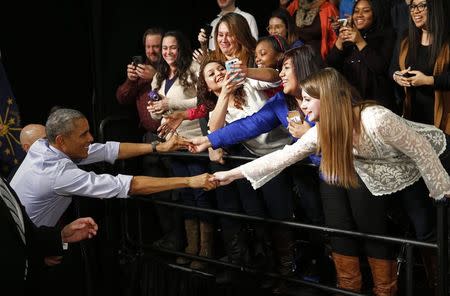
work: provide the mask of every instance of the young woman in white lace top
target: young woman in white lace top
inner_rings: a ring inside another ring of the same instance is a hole
[[[386,198],[380,195],[402,194],[407,193],[405,207],[414,225],[418,239],[433,240],[433,231],[427,223],[428,213],[414,214],[421,211],[422,201],[426,201],[426,195],[421,184],[425,184],[432,198],[441,199],[450,195],[450,178],[443,165],[449,166],[450,157],[439,159],[439,155],[448,155],[448,150],[444,153],[446,146],[446,138],[443,132],[433,126],[411,122],[401,118],[385,108],[373,103],[354,103],[351,88],[345,78],[332,68],[327,68],[311,76],[301,83],[303,99],[302,108],[309,118],[318,123],[293,144],[229,171],[215,173],[215,178],[223,185],[244,177],[250,181],[255,189],[260,187],[285,168],[313,153],[320,152],[322,156],[320,168],[323,177],[326,182],[347,191],[347,198],[342,200],[350,210],[345,210],[351,216],[340,218],[355,221],[358,230],[364,231],[357,222],[363,220],[368,222],[375,232],[387,231],[384,224],[386,204],[381,204]],[[374,291],[376,296],[386,292],[395,294],[396,286],[396,263],[385,254],[379,254],[372,257],[369,252],[376,253],[372,245],[365,245],[374,279]],[[357,291],[361,289],[361,276],[359,272],[359,261],[351,249],[342,249],[334,255],[339,287]],[[335,204],[328,207],[333,199],[339,200],[341,195],[335,195],[326,200],[322,196],[326,222],[341,221],[336,217],[342,214]],[[333,248],[345,245],[346,242],[337,241]],[[352,198],[354,191],[359,191],[358,199]]]

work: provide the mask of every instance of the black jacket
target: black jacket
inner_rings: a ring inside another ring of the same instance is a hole
[[[344,44],[342,52],[335,45],[327,56],[327,64],[335,68],[344,75],[347,79],[359,92],[363,99],[374,100],[395,112],[398,112],[393,93],[394,86],[392,80],[389,76],[389,67],[396,39],[394,31],[386,27],[383,31],[374,30],[360,31],[367,44],[360,52],[354,44]]]
[[[20,201],[14,191],[4,179],[0,178],[0,182],[5,183],[21,207],[25,228],[25,232],[26,246],[22,241],[15,223],[8,208],[1,197],[0,200],[0,234],[1,238],[0,249],[0,265],[2,270],[1,274],[0,295],[25,295],[31,278],[38,276],[36,274],[43,263],[44,256],[57,255],[61,255],[63,251],[62,248],[61,233],[59,229],[46,227],[36,227],[30,219]],[[24,279],[25,261],[28,260],[28,271],[27,280]]]

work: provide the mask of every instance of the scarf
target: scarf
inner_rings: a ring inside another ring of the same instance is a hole
[[[326,0],[314,0],[310,2],[311,1],[305,0],[298,0],[299,2],[299,7],[296,13],[296,25],[300,28],[308,26],[310,26],[314,20],[319,11],[320,7]]]

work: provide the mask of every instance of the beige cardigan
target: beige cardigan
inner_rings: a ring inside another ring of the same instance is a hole
[[[158,93],[161,97],[165,97],[168,99],[169,111],[166,113],[170,113],[175,111],[184,110],[197,106],[196,89],[197,88],[193,87],[186,89],[181,85],[178,77],[174,82],[172,86],[169,90],[167,94],[164,94],[166,80],[163,81]],[[202,135],[198,119],[190,121],[188,120],[183,121],[177,130],[178,134],[184,137],[189,138],[200,136]],[[198,73],[198,63],[192,63],[193,73]],[[162,115],[150,113],[153,119],[161,119]],[[156,75],[152,81],[152,89],[156,88],[157,77]],[[159,73],[155,74],[159,76]]]

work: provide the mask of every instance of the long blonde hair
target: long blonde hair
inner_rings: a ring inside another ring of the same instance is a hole
[[[320,120],[318,124],[318,153],[320,153],[322,158],[320,168],[323,175],[328,183],[348,188],[352,188],[358,187],[358,179],[353,162],[354,158],[353,153],[353,131],[360,132],[360,112],[355,112],[353,107],[358,104],[353,100],[359,100],[359,96],[342,75],[332,68],[326,68],[311,75],[300,83],[302,89],[309,95],[320,100]]]

